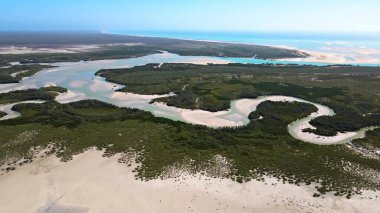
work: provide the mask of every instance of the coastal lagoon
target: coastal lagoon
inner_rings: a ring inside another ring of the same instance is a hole
[[[318,144],[326,145],[349,142],[356,139],[365,137],[365,132],[374,128],[368,128],[355,132],[340,133],[335,136],[321,136],[305,132],[302,130],[315,128],[308,123],[313,119],[323,116],[335,116],[334,111],[328,107],[297,98],[285,96],[270,96],[260,97],[256,99],[244,99],[232,101],[230,109],[225,111],[213,112],[201,110],[194,110],[184,109],[168,106],[163,103],[153,103],[154,99],[176,95],[172,93],[160,95],[149,95],[117,92],[125,86],[108,82],[104,78],[94,75],[100,69],[127,68],[145,65],[151,63],[157,64],[156,68],[159,69],[161,64],[165,63],[222,64],[232,63],[238,59],[209,57],[183,56],[164,52],[160,54],[154,54],[142,57],[116,60],[85,61],[69,63],[56,63],[50,64],[53,68],[43,70],[32,76],[24,79],[19,83],[11,84],[4,84],[0,85],[0,92],[4,93],[16,90],[20,90],[53,86],[60,86],[68,89],[68,92],[60,94],[55,100],[63,104],[88,99],[95,99],[121,107],[125,107],[138,109],[150,112],[157,117],[161,117],[193,124],[207,126],[213,128],[232,128],[247,125],[250,121],[248,117],[250,113],[256,110],[257,106],[266,101],[283,102],[300,102],[314,105],[318,111],[303,119],[296,121],[289,125],[289,132],[295,138],[307,142]],[[10,109],[15,104],[0,106],[9,116],[4,118],[14,118],[20,115]]]

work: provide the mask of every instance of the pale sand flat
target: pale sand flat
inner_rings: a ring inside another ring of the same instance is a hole
[[[118,157],[104,158],[102,152],[91,150],[77,156],[73,160],[66,163],[61,162],[55,157],[49,157],[28,165],[23,166],[8,174],[0,176],[0,190],[3,194],[0,198],[1,212],[21,213],[26,212],[163,212],[254,212],[262,213],[269,212],[279,213],[302,212],[352,212],[375,213],[380,211],[380,192],[365,192],[360,196],[355,196],[349,200],[342,197],[335,197],[327,194],[324,198],[312,198],[314,191],[313,186],[299,186],[281,183],[271,178],[267,178],[266,182],[252,181],[242,184],[226,179],[209,178],[200,176],[184,176],[176,179],[156,180],[146,182],[135,180],[132,169],[123,164],[117,162]]]

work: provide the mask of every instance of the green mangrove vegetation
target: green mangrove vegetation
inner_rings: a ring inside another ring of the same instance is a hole
[[[18,65],[12,66],[5,68],[1,68],[0,66],[0,82],[1,84],[12,83],[17,83],[21,81],[23,77],[29,77],[44,69],[50,68],[51,66],[35,64],[31,65]]]
[[[348,197],[363,190],[380,190],[379,174],[380,170],[379,156],[369,157],[357,151],[364,149],[379,150],[380,133],[379,129],[370,131],[367,138],[353,141],[353,146],[341,145],[323,146],[303,142],[295,139],[289,135],[287,127],[291,122],[304,117],[317,110],[315,106],[303,103],[263,102],[248,118],[252,121],[245,127],[215,129],[183,123],[155,117],[150,113],[133,109],[121,108],[95,100],[87,100],[62,105],[53,100],[57,92],[65,91],[64,88],[47,88],[42,89],[13,92],[0,95],[0,103],[13,103],[23,100],[38,99],[47,100],[42,104],[21,104],[13,106],[13,110],[20,112],[22,116],[15,119],[0,122],[0,163],[5,166],[4,171],[10,170],[21,159],[33,160],[32,148],[54,146],[47,154],[56,154],[66,161],[92,147],[105,150],[105,155],[109,156],[119,153],[137,153],[136,162],[141,163],[136,169],[136,176],[143,180],[162,178],[168,168],[183,165],[192,172],[206,173],[211,176],[220,176],[242,182],[256,179],[260,180],[265,176],[274,176],[285,182],[299,185],[304,184],[316,184],[316,196],[320,196],[329,192]],[[126,69],[100,70],[97,74],[109,80],[126,86],[122,91],[143,94],[161,94],[173,92],[179,95],[159,100],[174,106],[193,109],[202,109],[214,111],[228,109],[231,100],[243,98],[253,98],[264,95],[287,95],[301,98],[326,105],[335,110],[337,115],[333,117],[323,117],[312,121],[318,129],[312,131],[328,135],[341,131],[357,130],[363,126],[379,125],[380,101],[380,68],[370,67],[332,66],[325,67],[303,66],[247,65],[240,64],[203,66],[186,64],[165,64],[158,68],[156,63],[144,66]],[[224,156],[231,164],[227,174],[211,174],[206,171],[215,164],[215,156]]]
[[[0,112],[0,118],[1,118],[7,115],[7,114],[1,111]]]
[[[106,150],[106,155],[111,155],[122,152],[136,152],[140,154],[136,161],[142,164],[136,169],[138,177],[142,179],[159,178],[166,168],[181,163],[189,164],[192,172],[203,172],[206,163],[216,155],[222,155],[231,161],[233,166],[227,177],[240,181],[247,181],[253,178],[260,179],[265,175],[271,175],[294,184],[303,184],[320,183],[318,190],[322,194],[332,190],[338,195],[344,195],[349,196],[354,193],[360,193],[360,189],[376,189],[380,187],[378,181],[369,175],[373,171],[380,171],[378,160],[365,158],[352,152],[343,145],[331,146],[319,146],[295,140],[287,133],[287,125],[296,119],[301,118],[316,110],[313,106],[299,103],[282,103],[266,102],[260,105],[257,111],[249,117],[255,120],[246,127],[234,129],[213,129],[181,123],[155,117],[148,113],[137,110],[120,108],[97,101],[88,100],[62,105],[52,101],[42,104],[24,104],[16,105],[13,109],[22,113],[22,117],[6,121],[2,121],[0,126],[1,144],[2,148],[0,154],[2,161],[6,159],[32,159],[30,149],[37,146],[44,147],[54,143],[54,148],[50,153],[55,153],[64,160],[70,160],[72,155],[80,153],[94,146]],[[345,169],[351,165],[358,165],[359,173],[352,173]],[[255,119],[258,115],[263,116],[261,120]]]
[[[54,100],[58,93],[66,92],[66,88],[56,87],[44,87],[46,88],[36,89],[20,90],[14,91],[7,93],[0,93],[0,104],[3,104],[12,103],[30,100],[46,100],[46,101],[50,100]]]
[[[108,80],[119,84],[126,85],[121,91],[143,94],[163,94],[171,92],[175,92],[177,96],[156,100],[181,108],[200,109],[211,111],[217,111],[229,109],[231,100],[246,98],[253,98],[266,95],[284,95],[296,97],[322,104],[334,109],[337,115],[333,117],[321,117],[311,122],[318,129],[309,131],[328,136],[341,132],[356,131],[365,127],[380,125],[380,89],[378,85],[380,81],[380,67],[330,66],[323,67],[307,66],[243,65],[239,64],[225,65],[212,65],[206,66],[186,64],[165,64],[158,68],[157,64],[148,64],[148,65],[126,69],[100,70],[97,74],[104,77]]]

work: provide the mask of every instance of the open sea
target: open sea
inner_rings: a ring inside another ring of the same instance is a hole
[[[216,41],[264,45],[270,45],[295,49],[326,55],[335,59],[320,61],[320,64],[346,64],[359,65],[380,66],[380,35],[359,33],[351,34],[314,33],[260,33],[238,32],[202,32],[180,31],[120,31],[111,33],[119,34],[145,36],[160,37],[196,40]],[[317,61],[303,61],[303,64],[315,64]],[[292,61],[286,61],[283,63],[292,63]],[[246,62],[240,60],[239,62]]]

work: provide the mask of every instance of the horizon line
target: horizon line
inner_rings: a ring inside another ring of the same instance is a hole
[[[112,30],[90,29],[86,29],[84,30],[80,29],[46,30],[38,30],[40,29],[32,30],[24,30],[20,29],[6,30],[0,29],[0,33],[12,32],[13,33],[39,33],[37,32],[46,33],[60,33],[58,32],[65,33],[93,33],[116,34],[125,34],[129,32],[133,33],[134,32],[151,32],[174,33],[207,33],[233,33],[256,34],[254,33],[263,34],[267,33],[274,34],[290,34],[294,33],[309,34],[319,33],[328,34],[362,34],[379,35],[380,31],[337,31],[317,30],[313,31],[293,30],[286,31],[282,30],[211,30],[195,29],[197,30],[191,29],[187,30],[181,29],[182,30],[168,29],[118,29]]]

